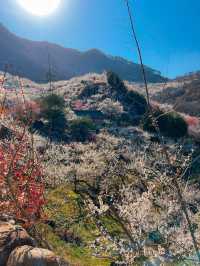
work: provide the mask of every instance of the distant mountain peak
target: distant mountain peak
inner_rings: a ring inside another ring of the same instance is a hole
[[[96,48],[92,48],[88,50],[85,52],[95,53],[99,53],[97,54],[102,53],[104,53],[102,51]]]
[[[0,22],[0,37],[1,41],[0,58],[0,71],[5,68],[3,61],[12,64],[14,70],[10,69],[11,74],[17,74],[37,82],[43,82],[47,81],[47,73],[49,68],[48,61],[48,54],[50,55],[53,73],[56,80],[63,80],[93,72],[96,73],[101,73],[108,70],[111,70],[115,72],[123,79],[136,82],[142,82],[143,80],[140,67],[139,65],[126,60],[120,57],[111,56],[107,55],[100,50],[95,48],[90,49],[84,53],[71,48],[65,48],[59,45],[47,42],[32,41],[18,37],[12,33]],[[149,82],[161,82],[166,80],[156,71],[146,66],[147,77]]]

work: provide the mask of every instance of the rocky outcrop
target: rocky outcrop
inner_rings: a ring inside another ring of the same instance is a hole
[[[29,246],[23,246],[16,248],[10,255],[6,266],[28,266],[26,265],[33,266],[56,266],[60,265],[59,262],[58,258],[56,257],[54,253],[46,249],[36,248]]]
[[[52,251],[36,247],[36,243],[34,239],[30,237],[28,233],[20,226],[15,225],[13,220],[13,222],[0,222],[0,266],[69,266],[69,264],[63,261],[55,255]]]
[[[35,246],[35,242],[34,241],[21,226],[17,226],[6,222],[0,222],[0,266],[5,266],[9,256],[12,251],[17,247],[25,245]]]

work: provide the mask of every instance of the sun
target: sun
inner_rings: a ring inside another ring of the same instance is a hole
[[[33,15],[40,16],[46,16],[54,12],[58,7],[60,3],[60,0],[17,0],[22,7],[27,11],[33,14]]]

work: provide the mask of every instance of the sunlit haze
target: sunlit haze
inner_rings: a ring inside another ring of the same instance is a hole
[[[17,0],[22,7],[27,11],[33,14],[33,15],[40,16],[46,16],[54,12],[58,7],[60,3],[60,0]]]

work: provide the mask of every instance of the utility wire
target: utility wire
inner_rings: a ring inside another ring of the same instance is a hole
[[[129,0],[125,0],[126,5],[128,10],[128,13],[130,21],[132,33],[134,39],[137,47],[139,57],[142,73],[144,80],[145,89],[146,91],[147,101],[149,109],[150,111],[151,109],[150,100],[148,86],[147,79],[146,75],[145,68],[143,61],[142,54],[138,38],[135,30],[134,21],[132,13],[129,2]]]

